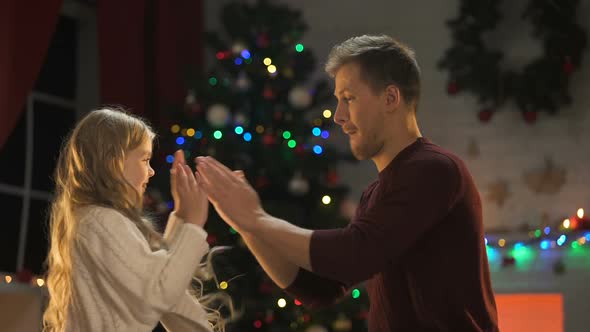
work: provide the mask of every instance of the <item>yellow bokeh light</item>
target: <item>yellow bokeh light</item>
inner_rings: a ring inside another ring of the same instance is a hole
[[[563,227],[567,229],[568,228],[570,227],[570,221],[569,219],[565,219],[563,222]]]
[[[322,197],[322,203],[326,205],[327,205],[331,203],[331,197],[327,195],[326,195]]]
[[[272,61],[271,59],[267,57],[268,58],[264,58],[263,63],[267,66],[271,65]]]
[[[181,131],[181,135],[183,136],[187,136],[187,129],[183,128]]]
[[[5,275],[5,279],[6,283],[11,283],[12,281],[12,277],[7,275],[6,277]]]
[[[278,300],[277,303],[280,308],[284,308],[285,307],[287,303],[285,299],[283,298],[282,298]]]
[[[332,114],[331,110],[327,109],[323,111],[323,115],[325,118],[329,118],[333,115]]]
[[[577,210],[577,214],[578,218],[582,219],[584,216],[584,209],[581,208]]]
[[[37,285],[40,287],[42,287],[45,283],[45,281],[43,279],[39,278],[36,281]]]
[[[226,281],[222,281],[219,285],[220,288],[223,289],[227,289],[228,287],[228,283]]]
[[[193,128],[189,128],[186,133],[187,135],[188,136],[193,137],[195,134],[195,130]]]
[[[176,124],[172,126],[171,127],[171,132],[175,134],[179,132],[180,130],[180,126]]]
[[[260,134],[262,134],[264,131],[264,127],[262,125],[258,125],[256,128],[256,132]]]
[[[315,126],[321,126],[322,124],[322,120],[320,119],[315,119],[313,122]]]
[[[504,247],[505,246],[505,242],[507,242],[503,239],[500,239],[498,242],[498,244],[500,247]]]
[[[271,65],[267,67],[268,72],[271,73],[271,74],[276,72],[277,70],[276,66],[272,65]]]

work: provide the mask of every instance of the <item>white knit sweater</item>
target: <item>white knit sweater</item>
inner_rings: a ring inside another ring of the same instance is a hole
[[[187,291],[192,276],[202,258],[208,250],[205,231],[201,227],[185,223],[171,213],[164,236],[169,244],[169,250],[152,251],[144,237],[134,223],[116,210],[102,207],[92,206],[77,211],[79,240],[76,245],[73,254],[73,266],[74,304],[70,308],[66,331],[82,331],[86,332],[103,331],[152,331],[159,321],[171,332],[198,331],[211,331],[204,309]]]

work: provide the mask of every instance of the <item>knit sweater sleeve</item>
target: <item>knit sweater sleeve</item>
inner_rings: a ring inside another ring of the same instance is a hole
[[[160,320],[165,329],[169,332],[208,332],[212,331],[212,328],[208,321],[206,312],[200,303],[187,290],[182,298],[172,307],[170,311],[164,314]]]
[[[105,208],[93,208],[80,222],[78,247],[82,258],[96,267],[97,281],[104,284],[99,286],[114,290],[108,293],[120,298],[111,300],[125,303],[130,307],[141,308],[163,313],[169,312],[172,307],[177,304],[185,292],[193,274],[203,256],[208,250],[208,245],[205,240],[206,232],[200,227],[190,224],[179,223],[175,232],[171,233],[168,241],[169,249],[152,251],[144,237],[132,221],[113,209]]]

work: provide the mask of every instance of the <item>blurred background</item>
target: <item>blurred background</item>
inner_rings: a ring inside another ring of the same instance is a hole
[[[350,154],[347,140],[332,122],[336,101],[332,95],[333,83],[323,71],[323,64],[332,46],[354,35],[388,33],[415,49],[423,80],[418,116],[423,135],[466,160],[482,197],[488,254],[502,331],[590,331],[590,248],[590,221],[584,211],[590,209],[590,100],[586,92],[590,76],[587,49],[590,3],[576,0],[480,1],[327,1],[147,0],[60,0],[28,1],[4,0],[0,6],[0,172],[0,209],[3,213],[0,235],[0,331],[38,331],[45,296],[44,263],[47,252],[47,208],[52,196],[52,174],[62,140],[80,117],[102,105],[121,105],[150,121],[159,134],[152,163],[156,171],[145,196],[145,206],[163,228],[172,205],[167,176],[174,150],[181,148],[189,160],[198,155],[213,155],[231,167],[244,170],[270,212],[308,229],[343,227],[350,220],[363,189],[378,175],[372,162],[356,162]],[[207,227],[209,244],[233,246],[214,259],[219,281],[206,284],[206,291],[228,292],[244,316],[228,326],[228,331],[365,331],[368,300],[363,285],[357,285],[336,307],[311,311],[269,281],[238,235],[212,212]]]

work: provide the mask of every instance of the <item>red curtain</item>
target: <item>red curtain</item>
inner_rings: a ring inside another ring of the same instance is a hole
[[[200,67],[202,62],[202,39],[203,29],[202,0],[159,1],[155,0],[100,0],[98,4],[98,19],[100,78],[100,95],[102,104],[121,105],[149,119],[154,125],[158,126],[166,123],[166,119],[163,106],[182,103],[186,94],[183,79],[188,67]]]
[[[57,22],[62,0],[40,0],[36,1],[24,0],[1,0],[0,5],[0,148],[1,149],[15,126],[21,114],[28,94],[33,87],[44,60],[52,36]]]

